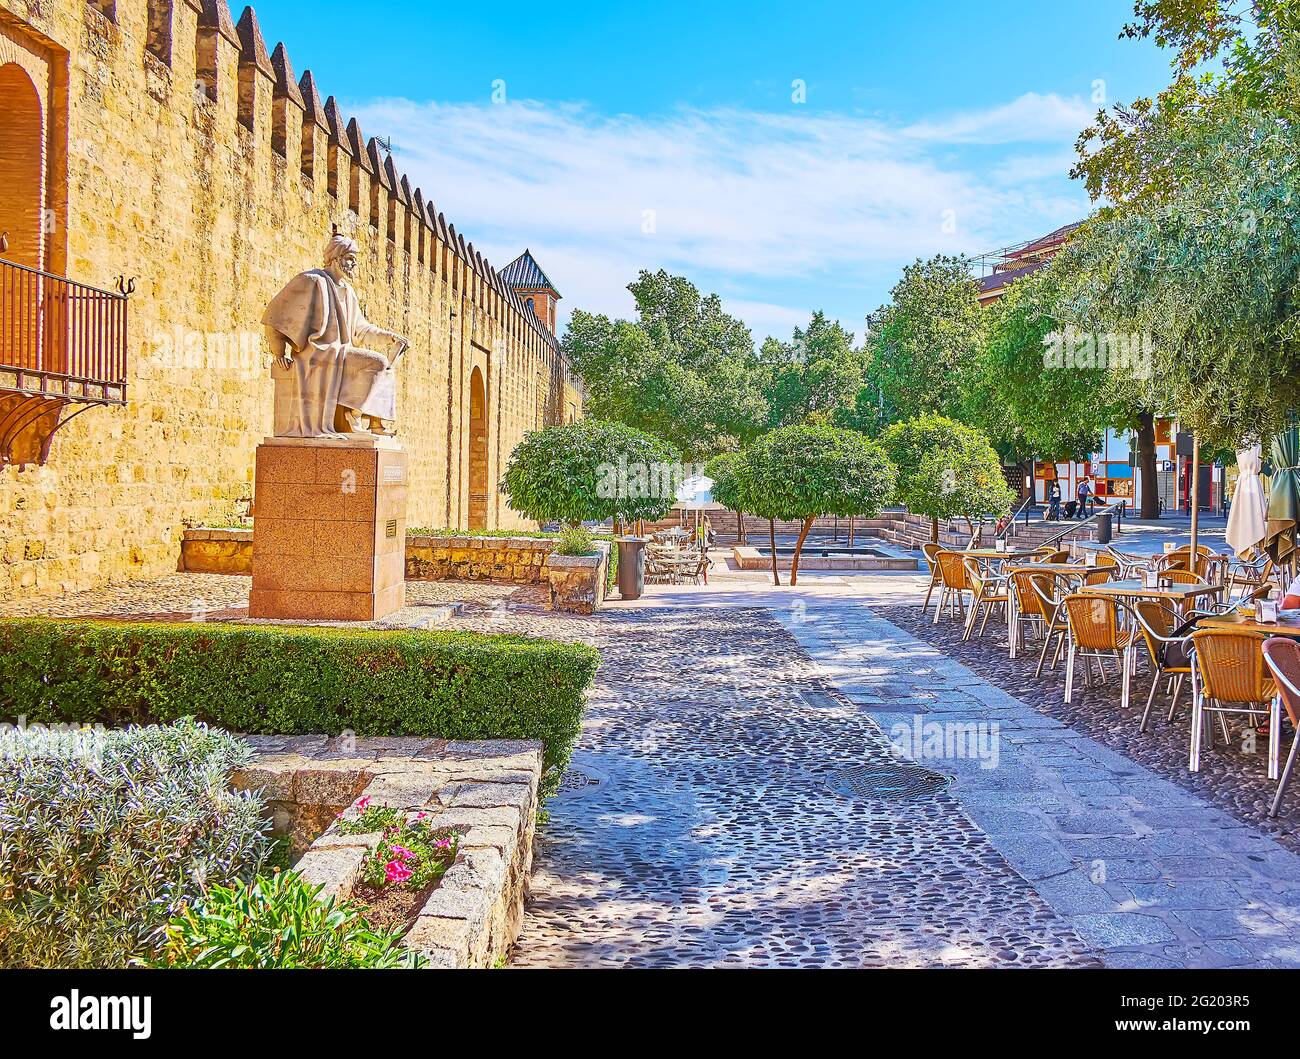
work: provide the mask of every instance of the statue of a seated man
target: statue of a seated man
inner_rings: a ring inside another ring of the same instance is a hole
[[[349,281],[357,268],[357,246],[352,240],[335,233],[326,245],[324,268],[306,271],[294,277],[272,300],[263,317],[264,330],[273,356],[272,374],[276,387],[274,435],[285,437],[344,437],[353,433],[393,435],[396,416],[395,366],[409,344],[402,336],[368,322]]]

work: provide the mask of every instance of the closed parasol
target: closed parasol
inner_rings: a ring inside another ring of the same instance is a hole
[[[1260,474],[1262,463],[1262,447],[1257,444],[1238,451],[1237,460],[1239,475],[1225,535],[1227,542],[1238,556],[1244,558],[1262,542],[1266,535],[1267,506]]]
[[[1278,564],[1288,563],[1295,551],[1295,536],[1297,524],[1300,520],[1300,434],[1294,425],[1277,436],[1271,446],[1273,473],[1271,480],[1271,493],[1267,511],[1267,524],[1263,550]]]

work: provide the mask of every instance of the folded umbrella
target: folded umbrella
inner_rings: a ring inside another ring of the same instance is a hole
[[[1264,540],[1267,530],[1267,507],[1260,472],[1262,461],[1262,447],[1257,444],[1237,452],[1239,476],[1233,499],[1225,536],[1228,543],[1239,557],[1244,558]]]
[[[1271,481],[1271,493],[1267,511],[1267,522],[1263,548],[1278,565],[1288,563],[1296,549],[1295,538],[1297,524],[1300,520],[1300,434],[1293,425],[1273,439],[1271,454],[1274,471]]]

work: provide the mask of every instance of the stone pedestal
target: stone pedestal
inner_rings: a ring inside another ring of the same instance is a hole
[[[405,606],[404,569],[407,457],[394,439],[357,435],[342,439],[269,438],[256,449],[252,585],[249,607],[250,618],[365,621],[379,620]]]

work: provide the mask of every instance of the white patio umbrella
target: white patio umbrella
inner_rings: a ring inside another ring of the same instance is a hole
[[[713,479],[703,475],[693,475],[684,480],[675,495],[676,502],[673,506],[678,509],[693,510],[704,510],[718,507],[713,500],[712,490],[714,485]]]
[[[704,475],[692,475],[684,480],[675,495],[676,501],[673,506],[676,510],[696,512],[695,523],[698,530],[701,510],[721,510],[723,506],[714,502],[712,492],[714,480]]]
[[[1238,557],[1244,557],[1255,549],[1265,538],[1267,527],[1267,509],[1260,472],[1262,464],[1262,447],[1257,444],[1237,452],[1239,476],[1232,502],[1225,538]]]

